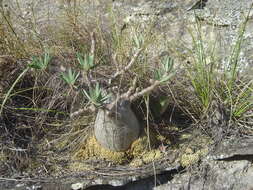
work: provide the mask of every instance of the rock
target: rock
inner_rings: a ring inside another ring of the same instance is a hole
[[[42,190],[42,186],[40,185],[33,185],[32,186],[28,186],[27,185],[26,190]]]
[[[190,172],[185,173],[180,175],[176,175],[169,183],[161,186],[156,187],[155,190],[176,189],[174,190],[185,189],[198,190],[203,189],[207,189],[242,190],[240,189],[251,190],[253,187],[253,171],[252,162],[253,158],[252,145],[252,140],[248,139],[240,139],[233,142],[232,141],[228,141],[222,144],[211,156],[206,159],[198,166],[200,171],[195,175]],[[219,159],[220,158],[219,162],[211,158]],[[234,157],[239,154],[242,157]]]
[[[236,138],[238,139],[233,139],[222,142],[217,148],[209,157],[216,160],[231,159],[235,158],[240,159],[246,159],[249,157],[253,156],[253,139],[248,139]]]
[[[243,161],[225,162],[227,161],[213,162],[206,163],[204,170],[201,174],[193,175],[189,173],[184,173],[186,174],[179,175],[174,178],[167,184],[156,187],[155,190],[164,190],[171,189],[175,190],[184,189],[198,190],[203,189],[210,189],[239,190],[243,189],[250,190],[253,186],[252,180],[253,178],[253,168],[250,161],[242,160]]]
[[[76,184],[72,184],[71,187],[72,190],[82,190],[84,188],[84,184],[82,183],[74,183]]]

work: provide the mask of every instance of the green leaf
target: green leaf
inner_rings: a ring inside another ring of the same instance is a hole
[[[161,65],[162,66],[157,69],[155,69],[154,74],[154,79],[162,82],[167,82],[174,74],[173,68],[174,64],[174,60],[171,57],[167,56],[162,60]]]
[[[77,59],[81,68],[82,69],[86,71],[88,71],[93,68],[94,68],[95,64],[94,66],[94,56],[90,55],[85,55],[84,57],[79,53],[77,53]]]
[[[87,90],[83,90],[83,92],[89,101],[91,98],[87,92],[85,91]]]
[[[162,74],[160,70],[155,70],[154,73],[154,79],[159,81],[160,79],[161,81],[162,75]]]
[[[174,61],[171,57],[167,56],[163,59],[162,63],[163,67],[163,68],[166,73],[168,73],[172,71],[174,65]]]
[[[74,71],[72,72],[71,68],[70,68],[67,73],[61,73],[61,77],[68,85],[73,86],[74,86],[74,85],[76,81],[79,76],[80,73],[79,72],[77,73]]]
[[[143,46],[144,42],[144,37],[141,35],[137,35],[135,34],[133,38],[134,45],[139,49]]]
[[[27,65],[29,66],[29,67],[34,69],[41,70],[45,70],[47,67],[51,59],[51,55],[50,57],[49,53],[45,52],[43,56],[44,57],[32,57],[32,63]]]
[[[166,75],[163,77],[162,78],[160,81],[163,83],[168,81],[174,74],[175,73],[170,73],[172,74]]]
[[[105,103],[105,101],[111,96],[109,95],[103,95],[102,87],[101,89],[98,82],[97,84],[96,82],[96,86],[94,88],[90,88],[88,93],[86,90],[83,90],[83,92],[86,97],[90,102],[96,106],[100,106]]]

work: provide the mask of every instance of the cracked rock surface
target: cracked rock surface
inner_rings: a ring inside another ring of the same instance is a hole
[[[167,184],[154,188],[155,190],[176,189],[189,189],[194,190],[207,189],[242,190],[240,189],[251,190],[253,187],[253,168],[252,139],[242,139],[233,144],[229,143],[229,141],[224,142],[219,148],[202,162],[199,167],[199,171],[196,173],[187,172],[181,175],[177,175],[170,181]]]

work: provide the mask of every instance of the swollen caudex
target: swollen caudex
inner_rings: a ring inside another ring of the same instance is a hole
[[[125,101],[120,102],[109,111],[104,109],[99,109],[96,119],[94,128],[95,136],[97,140],[103,147],[113,151],[123,151],[127,150],[130,146],[139,136],[140,130],[140,126],[138,121],[130,106],[130,103]]]

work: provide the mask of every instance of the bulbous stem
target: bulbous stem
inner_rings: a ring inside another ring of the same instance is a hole
[[[131,109],[130,104],[125,102],[122,102],[116,106],[112,110],[99,109],[96,119],[94,128],[95,132],[95,136],[97,140],[103,147],[113,151],[123,151],[127,150],[130,146],[139,136],[140,130],[140,126],[138,121],[135,115]]]

